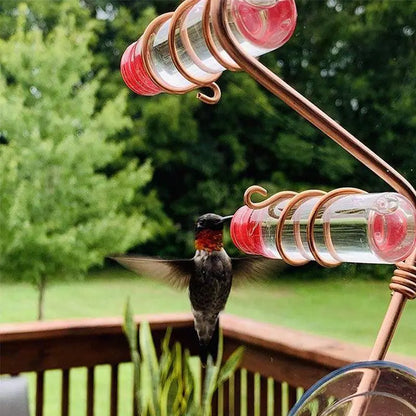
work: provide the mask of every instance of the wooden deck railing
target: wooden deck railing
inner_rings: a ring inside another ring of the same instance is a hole
[[[333,370],[353,362],[367,360],[369,349],[323,337],[311,335],[296,331],[229,315],[222,315],[221,321],[224,337],[224,359],[238,346],[243,344],[245,348],[241,369],[216,395],[213,405],[213,415],[237,416],[241,415],[282,415],[295,404],[300,391],[307,388]],[[21,373],[36,372],[35,416],[43,416],[45,388],[45,374],[51,370],[61,370],[61,416],[68,416],[70,406],[70,371],[81,366],[87,369],[86,386],[86,416],[94,416],[96,382],[95,367],[105,364],[110,367],[109,393],[110,397],[109,416],[117,416],[119,407],[119,364],[130,361],[128,346],[121,328],[122,318],[96,319],[71,320],[0,325],[0,374],[16,375]],[[180,342],[194,354],[197,350],[197,343],[191,314],[137,315],[136,322],[149,321],[156,346],[159,345],[168,326],[173,328],[172,338]],[[416,369],[416,358],[395,355],[391,355],[386,358]]]

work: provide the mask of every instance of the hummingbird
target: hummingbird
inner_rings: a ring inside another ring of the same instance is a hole
[[[189,259],[160,259],[152,257],[134,256],[117,256],[111,257],[128,269],[141,275],[156,278],[170,283],[179,288],[188,288],[190,304],[194,320],[194,326],[199,342],[200,349],[199,354],[202,364],[206,365],[209,354],[216,363],[218,351],[219,331],[219,315],[224,310],[234,281],[252,280],[264,277],[272,270],[270,266],[276,264],[276,260],[267,259],[259,256],[251,256],[236,258],[229,257],[223,246],[223,228],[226,221],[232,218],[232,216],[222,216],[212,213],[208,213],[199,217],[195,224],[195,255]]]

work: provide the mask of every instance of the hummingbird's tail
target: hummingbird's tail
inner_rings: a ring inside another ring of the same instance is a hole
[[[217,319],[214,331],[212,337],[207,344],[201,342],[199,352],[201,362],[204,367],[206,366],[209,354],[211,356],[214,363],[216,362],[218,354],[219,334],[219,319]]]

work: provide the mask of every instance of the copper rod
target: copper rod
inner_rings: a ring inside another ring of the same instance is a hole
[[[258,82],[275,95],[346,150],[380,177],[398,192],[405,196],[416,206],[416,191],[406,179],[386,162],[326,114],[257,60],[242,50],[229,27],[226,16],[226,1],[214,0],[211,3],[211,20],[219,42],[229,55],[238,65]]]
[[[413,258],[411,255],[405,262],[396,263],[397,268],[394,272],[390,286],[393,292],[391,300],[377,336],[373,349],[370,355],[370,360],[380,360],[384,359],[407,300],[416,298],[416,267],[410,264]]]
[[[402,293],[397,292],[393,292],[388,309],[386,313],[374,345],[370,355],[369,360],[380,360],[384,359],[398,323],[405,304],[407,299]]]
[[[399,321],[407,299],[401,292],[393,292],[391,300],[372,350],[369,357],[369,361],[373,361],[384,360],[388,349],[390,345]],[[348,416],[362,416],[366,414],[372,396],[364,396],[363,394],[369,391],[373,391],[379,379],[379,374],[366,371],[357,389],[357,393],[360,395],[354,399],[351,407],[348,412]]]
[[[369,406],[372,398],[371,395],[366,395],[367,392],[374,391],[380,377],[380,370],[367,368],[368,369],[363,369],[362,378],[357,388],[357,391],[354,398],[353,398],[351,407],[348,411],[347,416],[362,416],[366,415]]]

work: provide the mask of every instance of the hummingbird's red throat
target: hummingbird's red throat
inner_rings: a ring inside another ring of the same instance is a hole
[[[223,245],[223,235],[222,230],[214,230],[206,229],[201,231],[196,235],[195,244],[195,250],[204,250],[210,252],[215,250],[218,251],[222,249]]]

